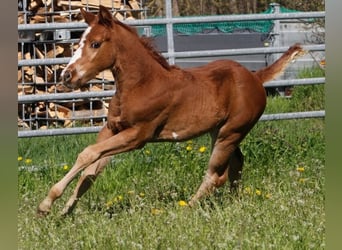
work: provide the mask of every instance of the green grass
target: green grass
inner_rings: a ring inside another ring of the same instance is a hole
[[[71,193],[75,183],[71,184],[62,198],[55,203],[51,214],[45,218],[39,218],[35,216],[36,207],[45,196],[49,188],[66,173],[66,168],[72,165],[78,153],[86,146],[94,141],[95,135],[82,135],[19,139],[18,150],[19,183],[18,212],[18,249],[25,249],[325,249],[324,183],[325,179],[324,168],[325,158],[324,119],[305,119],[299,120],[259,122],[243,142],[241,147],[245,157],[245,165],[238,197],[232,197],[226,186],[217,190],[213,196],[203,200],[200,206],[193,208],[180,205],[179,201],[187,201],[195,192],[202,180],[209,156],[210,146],[209,136],[203,136],[190,142],[178,143],[148,144],[141,150],[115,156],[91,189],[80,200],[72,216],[64,218],[59,217],[59,212]],[[292,99],[287,99],[275,97],[269,98],[266,112],[286,112],[308,110],[316,110],[324,108],[324,86],[304,86],[294,88]]]

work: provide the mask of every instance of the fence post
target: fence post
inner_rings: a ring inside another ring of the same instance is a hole
[[[166,25],[167,37],[167,41],[168,53],[169,57],[168,59],[170,64],[175,64],[174,49],[174,45],[173,28],[173,24],[171,20],[172,18],[172,0],[166,0],[165,2],[166,14],[166,18],[169,20],[170,20]]]
[[[274,24],[272,34],[273,36],[272,47],[280,47],[280,20],[278,19],[274,20],[273,19]],[[270,3],[270,6],[272,9],[273,14],[279,14],[280,12],[280,4],[276,3]],[[270,63],[268,64],[271,64],[279,58],[281,54],[277,53],[273,53],[275,54],[272,54]]]
[[[277,48],[281,46],[280,31],[281,33],[280,26],[280,20],[278,19],[273,20],[273,22],[274,24],[272,32],[272,39],[271,46]],[[269,57],[269,62],[266,63],[269,65],[270,65],[280,58],[281,57],[281,53],[272,53]],[[272,8],[272,14],[276,14],[276,15],[281,13],[280,10],[280,4],[276,3],[270,3],[270,7]],[[278,92],[278,94],[282,96],[285,96],[285,94],[287,87],[278,87],[274,89]],[[279,77],[281,78],[284,76],[283,75]]]

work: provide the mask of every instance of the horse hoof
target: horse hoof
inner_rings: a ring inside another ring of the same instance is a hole
[[[198,205],[199,202],[196,200],[191,200],[188,202],[188,206],[191,208],[193,208],[197,205]]]
[[[61,213],[60,212],[61,217],[66,217],[71,214],[71,212],[69,208],[64,208]]]
[[[39,206],[37,209],[36,215],[39,217],[46,217],[50,212],[51,211],[41,209]]]
[[[44,217],[50,213],[51,203],[48,198],[47,200],[47,198],[43,200],[39,205],[37,209],[37,215],[40,217]]]

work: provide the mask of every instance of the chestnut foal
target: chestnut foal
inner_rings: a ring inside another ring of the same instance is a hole
[[[71,213],[79,198],[85,193],[108,162],[111,156],[143,147],[147,142],[182,141],[210,132],[212,140],[212,149],[207,172],[198,190],[188,204],[193,205],[202,197],[211,193],[216,187],[220,187],[229,179],[231,188],[235,188],[241,176],[243,156],[239,148],[239,144],[255,124],[263,113],[266,103],[266,97],[263,83],[272,79],[284,70],[288,63],[304,51],[299,45],[294,45],[272,65],[253,73],[238,63],[230,60],[219,60],[200,67],[184,69],[169,65],[163,57],[153,49],[148,40],[139,37],[134,29],[120,22],[104,7],[100,6],[98,14],[96,15],[81,9],[82,14],[88,27],[83,34],[77,51],[61,75],[64,85],[73,89],[81,87],[103,70],[110,68],[115,79],[116,91],[110,102],[106,124],[99,133],[96,143],[85,148],[79,155],[73,167],[59,182],[52,186],[47,196],[38,207],[38,214],[44,215],[49,212],[54,201],[61,196],[68,185],[81,170],[83,172],[73,193],[62,212],[64,214]]]

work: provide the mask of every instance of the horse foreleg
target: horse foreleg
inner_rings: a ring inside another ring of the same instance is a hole
[[[85,168],[94,161],[95,161],[97,156],[94,155],[91,160],[88,154],[86,148],[78,157],[76,162],[69,172],[57,183],[49,190],[48,194],[44,200],[39,204],[37,211],[38,215],[45,215],[49,213],[51,209],[51,207],[55,200],[59,198],[63,193],[65,189],[71,181],[75,178],[77,174]],[[99,133],[97,139],[97,143],[104,140],[109,137],[113,136],[112,130],[105,126],[104,126]]]
[[[95,152],[92,151],[90,147],[88,147],[82,151],[79,155],[76,161],[76,162],[69,172],[58,182],[54,185],[52,187],[49,191],[48,194],[44,200],[40,203],[36,212],[40,215],[45,215],[49,213],[51,209],[51,207],[55,200],[59,198],[63,193],[66,188],[69,184],[76,176],[77,174],[99,158],[99,155]]]
[[[85,169],[96,161],[100,159],[120,153],[129,151],[137,148],[143,146],[146,140],[146,134],[142,133],[139,134],[139,130],[134,128],[130,128],[123,131],[111,137],[104,140],[100,141],[93,145],[86,147],[79,155],[73,168],[56,184],[51,188],[47,196],[38,207],[38,214],[46,215],[49,212],[54,201],[62,195],[66,187],[81,170]],[[86,180],[84,188],[88,185]],[[89,171],[93,170],[91,167]],[[69,202],[73,204],[75,202]],[[81,188],[85,190],[87,189]]]
[[[102,172],[104,168],[109,162],[111,157],[106,157],[100,159],[89,166],[84,170],[80,178],[72,195],[69,199],[64,208],[61,215],[65,215],[71,213],[76,205],[79,199],[91,186],[95,180],[98,175]],[[113,130],[108,128],[109,127],[105,126],[104,127],[99,133],[97,139],[97,143],[102,141],[114,135]]]
[[[89,189],[95,180],[98,175],[102,172],[104,168],[109,162],[111,157],[104,157],[106,158],[101,158],[101,159],[92,164],[84,170],[80,178],[72,195],[69,199],[64,208],[61,215],[65,215],[71,213],[76,205],[81,196]]]

